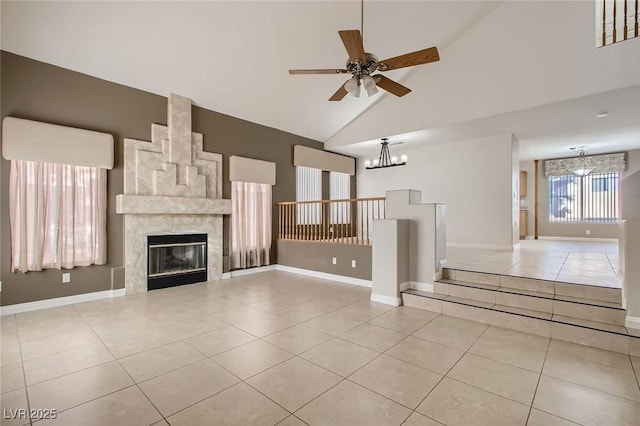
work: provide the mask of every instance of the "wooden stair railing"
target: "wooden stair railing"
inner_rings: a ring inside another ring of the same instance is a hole
[[[385,219],[385,197],[371,198],[307,201],[301,202],[278,202],[278,239],[289,240],[370,246],[371,240],[372,220]]]
[[[596,46],[601,47],[633,38],[639,37],[639,0],[597,0],[596,5],[597,5],[598,29],[601,33]]]

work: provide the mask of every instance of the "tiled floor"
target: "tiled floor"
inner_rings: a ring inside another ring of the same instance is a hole
[[[619,264],[618,249],[618,243],[541,240],[520,240],[520,249],[514,251],[447,247],[447,267],[481,272],[494,273],[556,281],[620,288],[621,284],[617,276]]]
[[[2,405],[4,418],[21,408],[58,410],[57,419],[34,424],[85,425],[362,425],[501,425],[640,424],[640,359],[404,307],[397,308],[368,302],[369,289],[278,272],[267,272],[216,283],[185,286],[121,298],[2,317]],[[23,425],[30,421],[2,419],[2,425]]]

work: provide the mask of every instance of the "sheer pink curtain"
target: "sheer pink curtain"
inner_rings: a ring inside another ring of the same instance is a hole
[[[235,269],[266,265],[270,263],[270,252],[272,235],[271,231],[272,195],[271,185],[245,182],[232,182],[231,247],[231,267]]]
[[[11,164],[10,179],[10,215],[12,246],[12,271],[37,271],[48,268],[68,268],[106,263],[106,170],[97,168],[27,161],[12,160]]]

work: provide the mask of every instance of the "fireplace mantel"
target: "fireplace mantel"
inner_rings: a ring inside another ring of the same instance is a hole
[[[119,214],[164,214],[187,215],[222,215],[231,213],[231,200],[225,199],[208,199],[202,198],[180,197],[150,196],[119,194],[116,199],[116,212]]]
[[[146,292],[148,288],[147,281],[148,266],[147,237],[157,235],[188,234],[207,234],[207,280],[221,279],[223,270],[223,215],[231,213],[231,200],[222,199],[222,155],[203,150],[203,134],[192,132],[191,121],[191,100],[171,93],[168,99],[167,126],[151,124],[151,142],[124,138],[124,193],[116,196],[116,213],[124,215],[125,243],[125,286],[127,294]]]

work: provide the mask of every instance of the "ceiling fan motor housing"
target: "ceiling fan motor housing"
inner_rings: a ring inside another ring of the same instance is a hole
[[[348,72],[354,75],[354,77],[360,78],[365,75],[369,75],[377,70],[377,66],[378,58],[374,55],[370,53],[365,53],[365,61],[364,63],[358,60],[353,60],[347,59],[346,68]]]

